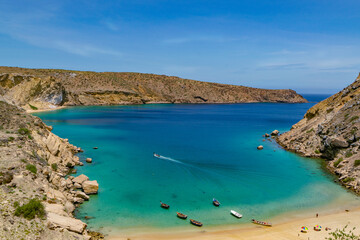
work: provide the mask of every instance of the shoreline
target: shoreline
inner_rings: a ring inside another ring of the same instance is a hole
[[[61,106],[53,108],[41,109],[36,110],[30,109],[26,109],[26,113],[30,114],[33,113],[44,112],[48,112],[57,110],[67,108],[67,106]]]
[[[318,219],[313,212],[311,217],[309,212],[306,216],[301,216],[290,219],[283,215],[273,218],[275,222],[280,221],[272,227],[266,227],[249,223],[225,226],[213,226],[206,228],[190,229],[192,230],[182,228],[178,229],[170,228],[165,230],[163,229],[147,229],[148,232],[140,234],[138,230],[128,234],[108,234],[105,238],[111,240],[134,239],[146,239],[150,240],[165,239],[169,239],[173,240],[178,239],[202,239],[206,240],[231,239],[245,239],[256,240],[265,239],[269,240],[288,239],[299,239],[303,240],[314,239],[324,239],[330,236],[329,233],[334,231],[338,228],[341,229],[348,225],[348,229],[351,229],[360,225],[360,206],[351,210],[345,208],[342,210],[339,209],[334,212],[321,212],[320,210]],[[319,232],[313,230],[313,227],[318,224],[324,228]],[[301,233],[300,230],[303,225],[309,228],[308,233]],[[356,228],[353,233],[360,234],[360,229]],[[327,231],[324,229],[327,227],[332,230]]]

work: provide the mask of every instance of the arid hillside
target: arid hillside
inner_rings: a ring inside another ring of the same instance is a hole
[[[291,130],[279,136],[278,141],[281,145],[288,149],[309,157],[320,157],[326,159],[328,168],[337,175],[343,184],[359,193],[360,191],[360,130],[360,74],[353,83],[338,93],[319,103],[309,109],[302,120],[293,126]]]
[[[292,90],[270,90],[238,86],[204,82],[189,80],[171,76],[150,74],[118,72],[90,72],[46,69],[31,69],[8,67],[0,67],[0,92],[6,100],[11,102],[26,109],[35,108],[41,109],[54,108],[59,106],[80,105],[103,105],[126,104],[165,103],[232,103],[255,102],[285,102],[290,103],[307,102],[304,98]]]

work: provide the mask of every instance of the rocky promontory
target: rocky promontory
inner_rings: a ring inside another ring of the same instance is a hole
[[[96,181],[91,181],[84,175],[74,177],[68,174],[74,171],[74,166],[81,165],[79,158],[75,155],[79,149],[68,142],[68,140],[59,138],[51,132],[52,128],[46,125],[38,118],[28,114],[22,109],[2,101],[0,96],[0,229],[0,239],[93,239],[86,229],[86,223],[74,218],[73,214],[75,207],[90,199],[89,194],[96,194],[98,190],[98,185]]]
[[[256,102],[283,102],[290,103],[307,102],[304,98],[292,90],[287,89],[279,90],[271,90],[247,87],[206,82],[184,79],[177,77],[152,74],[117,72],[94,72],[74,71],[50,69],[30,69],[10,67],[0,67],[0,94],[9,102],[29,110],[56,108],[62,106],[95,105],[136,104],[163,103],[233,103]]]
[[[304,156],[322,158],[326,159],[328,169],[338,176],[339,180],[342,184],[358,193],[360,192],[360,119],[360,74],[353,83],[338,93],[319,103],[309,109],[302,120],[296,124],[292,126],[291,130],[279,136],[277,140],[284,148],[298,153]]]

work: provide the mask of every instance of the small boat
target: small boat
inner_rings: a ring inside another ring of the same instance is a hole
[[[190,223],[196,226],[201,227],[203,224],[201,222],[191,219],[190,218]]]
[[[218,207],[219,205],[220,207],[220,202],[214,198],[213,199],[213,204]]]
[[[242,218],[242,214],[239,213],[233,210],[230,211],[232,215],[238,218]]]
[[[267,226],[271,227],[273,225],[270,223],[266,222],[258,221],[254,219],[252,219],[252,222],[255,224],[264,225],[262,226]]]
[[[179,212],[177,212],[177,216],[182,219],[187,219],[187,215],[183,214]]]
[[[162,156],[154,152],[153,155],[155,157],[160,158]]]
[[[164,203],[163,204],[160,200],[161,207],[165,209],[169,209],[170,206]]]

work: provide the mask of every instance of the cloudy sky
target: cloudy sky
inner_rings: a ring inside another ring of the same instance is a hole
[[[251,0],[247,1],[233,0],[111,0],[102,1],[92,0],[59,0],[55,1],[41,0],[26,1],[14,0],[0,0],[0,65],[36,68],[56,68],[80,70],[141,72],[171,75],[198,80],[266,88],[290,88],[302,93],[334,93],[354,81],[360,71],[360,1],[356,0],[300,0]]]

